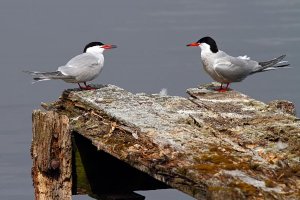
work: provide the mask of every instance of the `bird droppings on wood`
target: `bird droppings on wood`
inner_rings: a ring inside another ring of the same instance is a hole
[[[55,111],[69,117],[71,129],[89,139],[98,149],[102,150],[161,181],[198,199],[220,199],[220,195],[232,199],[260,199],[264,197],[272,199],[296,199],[300,189],[299,174],[300,154],[300,123],[295,116],[291,104],[276,106],[258,101],[236,91],[231,90],[224,93],[214,92],[215,83],[194,88],[188,89],[189,98],[170,96],[161,96],[157,94],[133,94],[114,85],[98,86],[99,89],[87,91],[69,90],[64,93],[59,101],[49,104],[44,104],[44,108]]]

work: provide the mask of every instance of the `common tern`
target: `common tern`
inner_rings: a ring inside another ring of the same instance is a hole
[[[83,53],[78,55],[74,57],[65,64],[67,65],[60,66],[56,71],[52,72],[25,71],[24,72],[32,75],[34,82],[49,80],[54,79],[60,79],[66,82],[71,83],[77,83],[81,89],[95,89],[85,83],[94,79],[99,75],[103,68],[104,64],[104,58],[103,53],[105,50],[112,49],[117,47],[116,45],[106,44],[99,42],[91,42],[85,46]],[[84,83],[84,86],[81,86],[80,83]]]
[[[201,47],[201,58],[204,69],[214,80],[221,83],[221,87],[217,90],[221,92],[227,91],[230,83],[235,82],[240,82],[248,76],[259,72],[263,72],[276,69],[282,67],[288,66],[287,61],[281,61],[286,56],[283,55],[268,61],[260,62],[255,61],[246,56],[233,57],[218,49],[217,45],[214,39],[210,37],[204,37],[196,42],[188,44],[187,46],[192,47]],[[223,84],[227,84],[225,88],[223,88]]]

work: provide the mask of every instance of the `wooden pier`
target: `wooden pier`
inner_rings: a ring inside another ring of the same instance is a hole
[[[289,101],[274,101],[267,104],[253,99],[236,91],[220,92],[214,91],[214,83],[187,90],[189,97],[163,96],[156,94],[133,94],[123,89],[113,85],[98,86],[99,89],[86,91],[72,90],[65,90],[58,101],[41,105],[46,111],[34,110],[33,115],[33,129],[32,154],[33,164],[32,173],[36,200],[70,199],[77,194],[88,194],[98,199],[123,200],[139,200],[145,198],[133,191],[172,188],[177,189],[197,199],[296,199],[300,198],[300,120],[295,115],[295,106]]]

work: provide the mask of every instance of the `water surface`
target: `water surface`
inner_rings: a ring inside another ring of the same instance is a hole
[[[33,109],[40,108],[40,103],[56,100],[64,89],[78,86],[58,81],[42,82],[31,86],[29,77],[20,71],[31,70],[52,71],[83,50],[84,45],[92,40],[116,44],[119,48],[106,53],[103,73],[93,82],[115,84],[133,92],[158,93],[162,87],[168,88],[169,95],[185,96],[185,88],[194,87],[200,84],[211,82],[210,77],[204,73],[200,63],[200,49],[184,47],[188,43],[193,42],[208,34],[216,39],[220,49],[232,55],[247,55],[254,59],[261,61],[285,54],[294,69],[280,70],[258,74],[248,78],[241,83],[232,84],[232,88],[265,102],[275,99],[286,99],[294,102],[300,111],[299,75],[300,29],[300,0],[256,0],[243,2],[236,0],[223,1],[175,0],[147,0],[100,1],[92,0],[84,1],[74,0],[54,1],[38,0],[1,0],[0,5],[0,22],[1,28],[0,45],[0,57],[2,94],[0,100],[1,123],[0,136],[0,199],[13,200],[21,199],[26,200],[33,199],[33,191],[30,174],[31,162],[29,151],[31,139],[31,113]],[[187,200],[191,198],[172,190],[144,192],[148,200],[160,199]],[[84,196],[76,199],[88,199]]]

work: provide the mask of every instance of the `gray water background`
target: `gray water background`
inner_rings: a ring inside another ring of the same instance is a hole
[[[204,72],[200,63],[200,49],[184,47],[188,43],[193,42],[208,34],[216,39],[220,49],[232,55],[247,55],[254,59],[262,61],[285,53],[293,68],[273,71],[252,76],[240,83],[232,84],[231,88],[238,90],[254,98],[267,102],[274,99],[286,99],[295,103],[299,112],[300,109],[299,77],[300,71],[300,0],[256,0],[248,1],[230,0],[226,1],[222,0],[205,1],[201,0],[118,0],[101,1],[93,0],[80,1],[76,0],[0,0],[0,24],[1,28],[0,43],[0,82],[1,88],[0,113],[0,200],[33,200],[33,189],[30,175],[31,171],[30,145],[31,139],[31,114],[33,109],[40,108],[40,103],[56,100],[64,89],[78,86],[58,81],[43,82],[32,85],[30,77],[22,73],[22,70],[54,71],[59,66],[64,64],[72,57],[82,52],[83,48],[88,42],[95,41],[115,44],[120,47],[106,53],[104,71],[93,83],[115,84],[134,93],[138,92],[157,93],[163,88],[167,88],[170,95],[184,96],[187,88],[210,82],[210,77]],[[144,192],[148,200],[160,199],[186,200],[191,198],[173,190]],[[84,196],[73,199],[89,199]]]

